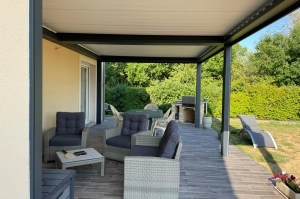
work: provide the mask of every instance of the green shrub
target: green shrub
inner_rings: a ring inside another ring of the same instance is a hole
[[[300,120],[300,87],[292,86],[285,86],[279,88],[275,86],[265,85],[256,85],[248,89],[250,90],[248,92],[250,100],[250,106],[251,112],[257,117],[263,119],[288,120]]]
[[[176,100],[180,100],[183,96],[195,96],[195,85],[189,84],[183,84],[179,82],[175,82],[167,80],[166,81],[158,83],[155,85],[147,88],[147,91],[150,96],[151,102],[156,104],[159,106],[161,106],[165,104],[170,104],[170,105],[176,101]]]
[[[126,111],[132,109],[143,109],[145,105],[149,103],[150,98],[145,88],[141,87],[128,87],[125,91],[123,98],[120,99],[121,104],[123,104],[123,106],[122,111]]]
[[[230,117],[236,117],[241,114],[252,115],[258,118],[263,119],[286,120],[300,120],[300,87],[292,86],[281,87],[279,88],[275,86],[261,84],[257,84],[247,88],[244,92],[231,93],[230,98]],[[209,106],[211,111],[215,117],[221,117],[222,113],[222,97],[219,97],[217,101],[211,100],[209,102]]]
[[[107,87],[105,90],[105,99],[106,103],[112,104],[118,111],[123,112],[132,109],[139,109],[144,108],[144,106],[148,103],[149,103],[150,98],[145,88],[141,87],[130,87],[124,84],[119,84],[112,88]]]

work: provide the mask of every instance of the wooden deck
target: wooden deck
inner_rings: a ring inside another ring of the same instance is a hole
[[[223,158],[220,154],[220,142],[217,138],[217,134],[214,130],[198,129],[194,128],[194,124],[178,123],[181,137],[183,142],[183,149],[181,155],[181,169],[180,192],[180,198],[201,199],[212,199],[216,198],[225,199],[280,199],[284,198],[274,189],[271,179],[272,175],[233,145],[230,145],[230,158]],[[99,172],[100,164],[96,164],[91,166],[83,166],[70,168],[76,170],[75,195],[76,199],[90,198],[107,199],[119,199],[123,198],[123,189],[124,167],[123,163],[107,159],[105,167],[105,176],[101,178]],[[108,118],[100,125],[96,125],[90,128],[89,147],[93,147],[101,153],[103,151],[102,147],[103,139],[102,140],[103,129],[111,128],[114,124],[113,118]]]

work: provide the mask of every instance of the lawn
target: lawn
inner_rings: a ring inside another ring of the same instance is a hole
[[[230,121],[230,141],[246,154],[253,159],[271,173],[273,174],[279,172],[283,170],[296,176],[296,177],[300,177],[300,122],[290,121],[261,120],[256,120],[261,129],[269,131],[272,135],[277,143],[278,149],[261,147],[254,149],[250,138],[247,133],[243,133],[243,135],[238,136],[238,132],[242,129],[241,121],[237,118],[232,118]],[[214,119],[213,122],[212,128],[218,132],[220,131],[221,123],[220,119]]]

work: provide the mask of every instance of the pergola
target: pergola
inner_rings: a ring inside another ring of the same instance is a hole
[[[222,107],[222,130],[221,153],[224,157],[228,156],[229,135],[231,52],[231,46],[298,8],[300,4],[299,0],[253,0],[249,1],[233,0],[188,0],[184,1],[164,0],[160,1],[140,0],[107,1],[101,0],[90,0],[86,1],[74,0],[44,0],[42,5],[37,0],[29,6],[32,12],[31,21],[31,27],[32,47],[33,51],[32,72],[36,78],[32,83],[35,87],[31,91],[33,95],[39,91],[41,83],[41,78],[37,78],[41,73],[41,69],[35,66],[41,65],[41,43],[42,37],[87,56],[96,59],[98,67],[102,67],[102,62],[120,62],[193,63],[197,64],[196,107],[196,118],[195,127],[199,128],[200,111],[201,71],[201,64],[213,56],[222,51],[224,52]],[[35,140],[33,148],[40,145],[39,125],[31,119],[32,131],[32,140]],[[34,118],[40,114],[37,110],[41,101],[40,96],[36,96],[32,106],[31,117]],[[98,82],[97,98],[100,99],[100,78],[96,78]],[[101,110],[99,105],[97,111],[97,123],[101,122],[99,118]],[[38,153],[31,149],[31,155],[38,157]],[[97,76],[102,77],[101,70],[97,70]],[[34,163],[38,168],[38,163]]]
[[[97,59],[98,67],[102,66],[101,62],[136,62],[197,63],[196,110],[195,128],[200,128],[201,63],[218,53],[224,50],[223,85],[222,118],[222,142],[221,153],[224,157],[228,157],[229,131],[230,84],[231,62],[231,46],[269,24],[299,7],[299,0],[254,0],[250,1],[230,0],[207,0],[201,1],[193,0],[176,2],[169,0],[155,2],[146,0],[138,1],[132,0],[120,1],[113,1],[91,0],[87,1],[73,0],[43,0],[43,37],[92,58]],[[97,107],[97,123],[100,123],[101,106]],[[100,99],[101,87],[97,86],[97,98]],[[98,80],[100,85],[101,70],[97,70]]]

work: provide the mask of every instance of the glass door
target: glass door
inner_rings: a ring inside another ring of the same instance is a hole
[[[80,108],[81,106],[81,112],[84,112],[86,117],[85,122],[88,123],[89,121],[89,67],[83,66],[83,64],[82,63],[81,70],[81,103]]]

